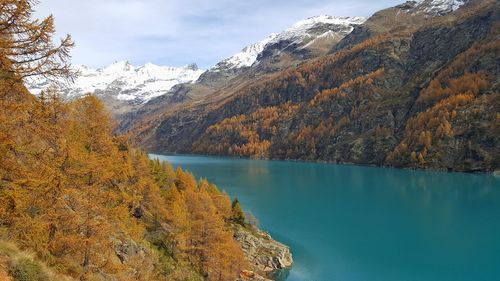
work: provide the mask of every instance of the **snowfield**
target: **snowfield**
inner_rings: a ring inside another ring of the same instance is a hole
[[[94,69],[79,65],[73,67],[79,73],[73,84],[62,80],[56,81],[50,81],[44,78],[38,78],[28,81],[29,88],[32,93],[38,94],[44,89],[54,83],[60,86],[67,99],[76,98],[85,94],[102,91],[108,93],[117,100],[134,101],[137,103],[144,103],[155,97],[165,94],[175,85],[183,83],[190,83],[196,81],[204,71],[197,68],[195,64],[183,67],[176,67],[160,66],[150,63],[140,67],[136,67],[125,61],[119,61],[100,69]]]

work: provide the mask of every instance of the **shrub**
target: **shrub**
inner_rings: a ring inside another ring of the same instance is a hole
[[[9,270],[9,274],[13,277],[15,281],[49,281],[49,277],[43,270],[41,266],[37,263],[27,258],[23,258],[14,263]]]

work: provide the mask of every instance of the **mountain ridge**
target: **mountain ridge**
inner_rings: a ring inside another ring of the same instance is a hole
[[[132,110],[154,98],[168,93],[169,90],[176,85],[184,83],[191,83],[197,80],[204,71],[199,69],[195,64],[179,67],[161,66],[151,63],[147,63],[142,66],[134,66],[125,60],[121,60],[101,68],[92,68],[82,65],[73,65],[73,71],[77,73],[76,78],[72,81],[67,81],[63,79],[51,80],[42,77],[38,77],[28,80],[27,83],[29,90],[36,95],[53,84],[57,85],[64,99],[71,99],[78,98],[88,93],[93,93],[101,98],[115,115],[119,115]]]
[[[287,40],[293,43],[301,43],[309,37],[315,37],[309,34],[310,30],[319,25],[336,25],[352,27],[354,25],[358,25],[362,23],[366,20],[364,17],[343,17],[324,15],[312,17],[297,22],[290,27],[279,33],[272,33],[264,39],[254,44],[244,47],[241,52],[227,58],[218,63],[207,71],[221,71],[221,69],[227,69],[249,67],[256,63],[259,63],[259,58],[268,44],[275,44]],[[312,41],[328,33],[333,33],[332,29],[327,31],[318,37],[314,38]]]
[[[147,122],[139,122],[124,130],[132,133],[143,148],[159,153],[196,153],[282,159],[296,159],[314,161],[345,162],[362,164],[469,171],[490,171],[498,167],[499,160],[495,148],[499,138],[495,136],[495,114],[498,110],[498,104],[494,102],[498,85],[494,78],[498,70],[493,67],[498,36],[493,27],[498,20],[495,1],[472,1],[462,8],[429,18],[426,14],[407,12],[401,5],[378,12],[364,23],[356,28],[338,43],[332,45],[330,53],[271,74],[237,81],[245,82],[235,90],[228,88],[216,91],[202,100],[193,99],[159,114],[145,114]],[[467,117],[469,110],[482,105],[485,116]],[[436,98],[427,98],[436,95],[431,88],[439,82],[445,94]],[[475,58],[461,63],[466,53]],[[456,85],[468,85],[473,88],[456,88]]]

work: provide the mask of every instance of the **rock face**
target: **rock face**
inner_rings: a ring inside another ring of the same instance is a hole
[[[127,269],[122,272],[123,276],[126,276],[132,280],[134,279],[138,279],[138,276],[151,276],[153,279],[153,274],[157,266],[156,261],[152,256],[150,250],[138,244],[134,241],[130,239],[125,239],[121,240],[114,240],[114,250],[117,258],[122,264],[127,265]]]
[[[131,259],[132,257],[137,256],[143,259],[146,255],[146,250],[138,245],[133,241],[132,240],[124,241],[117,240],[114,244],[115,253],[122,263],[124,263]]]
[[[292,255],[289,248],[285,245],[272,239],[270,235],[260,230],[256,229],[251,230],[239,227],[235,232],[235,239],[241,246],[250,264],[255,272],[261,275],[269,278],[273,278],[274,274],[277,270],[287,269],[291,267],[293,263]],[[251,280],[260,280],[258,279],[248,279]]]
[[[240,275],[240,277],[235,281],[271,281],[273,280],[263,277],[257,273],[256,273],[252,271],[244,270]],[[1,278],[0,280],[1,281]]]

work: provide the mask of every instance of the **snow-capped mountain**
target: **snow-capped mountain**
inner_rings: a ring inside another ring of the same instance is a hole
[[[314,45],[320,45],[326,41],[331,44],[333,42],[339,41],[347,35],[352,32],[355,26],[363,24],[367,19],[363,17],[342,17],[322,15],[302,20],[280,33],[273,33],[261,41],[252,45],[247,46],[240,52],[220,62],[209,70],[209,72],[215,72],[232,70],[250,67],[256,65],[267,55],[274,55],[288,48],[298,50],[314,48]],[[399,8],[410,13],[422,13],[429,17],[445,15],[456,10],[471,0],[413,0],[399,6]]]
[[[60,87],[64,97],[69,99],[78,97],[88,93],[94,93],[99,96],[103,96],[107,100],[112,99],[133,104],[142,104],[155,97],[165,94],[174,86],[181,83],[189,83],[197,80],[204,71],[199,69],[195,64],[183,67],[176,67],[160,66],[150,63],[145,64],[144,66],[136,67],[132,65],[127,61],[118,61],[106,67],[98,69],[94,69],[80,65],[73,67],[79,73],[73,83],[62,81],[52,81],[42,78],[38,78],[27,82],[32,93],[37,94],[55,82]]]
[[[299,21],[289,28],[278,34],[273,33],[258,43],[245,47],[242,51],[220,62],[209,71],[216,72],[226,70],[232,70],[240,68],[250,67],[258,63],[264,58],[266,53],[276,54],[293,45],[297,49],[306,49],[321,41],[328,39],[335,39],[339,40],[351,32],[355,26],[363,23],[367,20],[362,17],[337,17],[325,15],[314,17]]]
[[[413,13],[421,13],[427,16],[439,16],[447,14],[452,12],[456,10],[470,1],[468,0],[415,0],[413,1],[409,1],[405,4],[411,5],[407,9],[408,12]]]
[[[367,20],[363,17],[339,17],[324,15],[321,16],[313,17],[297,22],[293,26],[278,34],[270,43],[275,43],[286,40],[298,44],[311,39],[328,36],[336,31],[340,27],[346,27],[346,31],[341,33],[350,33],[355,26],[361,24]]]
[[[246,47],[240,52],[220,62],[214,67],[210,70],[217,71],[223,69],[238,68],[249,67],[253,65],[257,59],[258,55],[262,52],[265,46],[274,39],[278,35],[273,33],[263,40],[259,42],[252,45]]]

